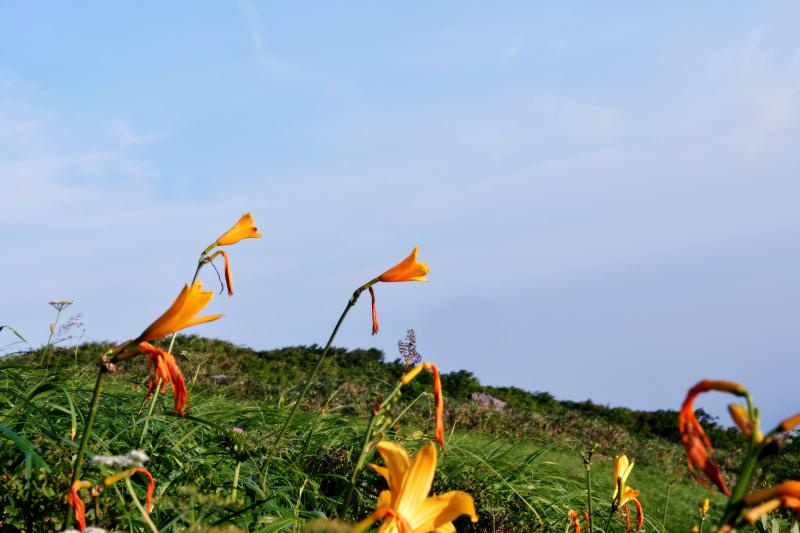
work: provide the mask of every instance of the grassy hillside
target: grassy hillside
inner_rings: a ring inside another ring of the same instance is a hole
[[[367,516],[385,482],[366,469],[358,481],[355,500],[343,517],[341,507],[371,409],[388,395],[407,367],[399,360],[386,362],[380,350],[334,350],[283,443],[272,445],[297,391],[321,351],[317,346],[257,351],[224,342],[192,336],[178,338],[175,350],[189,389],[189,414],[184,418],[173,415],[171,397],[158,396],[154,403],[145,402],[146,372],[143,358],[132,359],[113,374],[103,393],[90,446],[91,454],[118,455],[139,447],[151,457],[147,465],[156,480],[152,525],[158,530],[206,530],[281,531],[321,518],[342,517],[350,522]],[[624,453],[638,462],[628,482],[640,490],[647,531],[688,531],[697,521],[697,507],[707,495],[712,498],[712,517],[723,507],[723,499],[688,478],[676,428],[677,412],[644,412],[557,400],[548,394],[484,386],[470,373],[462,370],[441,376],[446,399],[446,450],[437,469],[433,493],[462,489],[473,495],[481,521],[473,525],[463,517],[456,523],[459,531],[565,531],[567,509],[583,510],[586,506],[585,468],[580,454],[596,444],[592,467],[596,530],[604,525],[612,489],[611,470],[613,455]],[[0,427],[5,437],[0,452],[2,470],[0,530],[57,531],[62,528],[71,461],[78,444],[70,438],[82,429],[103,344],[84,344],[74,350],[57,349],[47,367],[36,365],[36,354],[0,359]],[[425,373],[406,387],[392,414],[403,417],[391,426],[389,437],[413,450],[432,437],[431,377]],[[151,531],[124,483],[105,488],[87,509],[88,522],[110,529]],[[735,464],[738,434],[707,421],[725,464]],[[774,481],[797,471],[796,450],[760,474]],[[484,392],[508,403],[502,412],[469,401],[472,392]],[[94,483],[113,472],[105,467],[89,467],[83,475]],[[138,475],[131,478],[134,494],[143,501],[145,480]],[[670,504],[662,527],[668,491]],[[616,531],[624,531],[623,523],[615,521]]]

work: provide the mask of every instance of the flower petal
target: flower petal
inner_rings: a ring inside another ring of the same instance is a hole
[[[400,514],[410,521],[414,521],[414,517],[419,507],[426,499],[430,492],[437,462],[437,451],[433,443],[427,442],[417,453],[413,465],[409,468],[404,477],[399,496],[396,500],[397,509]]]
[[[463,514],[468,514],[473,522],[478,521],[472,497],[467,493],[459,491],[452,491],[447,493],[425,499],[412,514],[405,515],[409,520],[414,532],[428,532],[447,525]]]
[[[388,472],[387,482],[389,483],[389,488],[393,495],[399,498],[404,478],[411,464],[411,460],[405,449],[398,445],[388,441],[382,441],[377,444],[377,450],[385,461]]]

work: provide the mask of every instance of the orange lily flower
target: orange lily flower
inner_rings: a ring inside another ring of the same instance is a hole
[[[440,376],[438,368],[434,363],[428,362],[424,362],[406,373],[401,378],[401,383],[407,384],[415,378],[423,369],[428,370],[432,373],[433,377],[434,398],[436,406],[435,417],[435,432],[436,440],[440,447],[444,449],[444,423],[443,419],[444,407],[444,401]]]
[[[182,373],[173,355],[168,352],[157,348],[146,342],[140,342],[139,347],[139,352],[148,356],[147,364],[148,382],[148,388],[147,397],[157,392],[156,387],[160,383],[162,395],[166,393],[167,383],[171,386],[173,390],[175,413],[185,417],[185,407],[188,397],[188,393]]]
[[[425,275],[429,273],[429,269],[425,262],[417,262],[418,246],[415,246],[409,256],[402,261],[379,276],[379,281],[386,282],[423,281],[428,281]]]
[[[169,309],[158,318],[139,335],[133,342],[136,343],[155,340],[197,324],[208,322],[218,319],[224,315],[220,314],[197,317],[195,316],[209,303],[213,296],[213,291],[203,291],[201,281],[195,281],[191,287],[185,285]]]
[[[431,442],[421,447],[413,463],[405,449],[395,443],[384,441],[377,443],[377,449],[387,466],[368,465],[387,481],[389,489],[381,492],[376,503],[376,509],[369,517],[355,525],[356,531],[365,531],[376,521],[383,520],[379,533],[448,533],[456,531],[451,521],[463,514],[468,514],[473,522],[478,522],[472,497],[465,492],[453,491],[428,498],[431,488],[436,466],[437,456],[436,448]]]
[[[714,483],[724,495],[730,496],[731,492],[724,480],[715,461],[712,456],[713,450],[710,440],[695,415],[693,404],[694,400],[699,394],[713,390],[730,393],[741,396],[746,396],[747,392],[741,384],[727,381],[702,380],[690,389],[680,411],[679,418],[679,428],[686,452],[690,471],[695,472],[694,468],[700,468],[708,479]]]
[[[155,381],[160,378],[165,390],[167,382],[173,387],[175,412],[185,415],[184,409],[187,399],[187,391],[181,371],[172,355],[151,345],[149,341],[157,339],[194,325],[216,320],[223,314],[195,317],[209,302],[213,296],[213,291],[202,291],[202,283],[197,281],[190,287],[186,284],[169,309],[157,319],[135,339],[109,351],[106,356],[113,355],[112,363],[123,361],[140,354],[148,355],[148,395],[155,392]]]
[[[378,281],[385,282],[427,281],[429,280],[424,276],[429,273],[429,269],[426,263],[417,261],[418,250],[418,246],[415,246],[410,255],[398,264],[383,273],[372,281],[368,286],[371,298],[372,306],[372,335],[376,334],[379,329],[376,306],[375,295],[372,284]]]
[[[86,529],[86,524],[85,505],[79,494],[79,490],[87,488],[91,485],[89,482],[76,480],[71,486],[67,494],[67,501],[72,508],[75,519],[81,532]]]
[[[786,481],[778,485],[770,488],[752,492],[746,495],[742,500],[745,506],[754,506],[743,515],[745,520],[752,524],[763,515],[776,509],[782,507],[795,510],[797,514],[796,519],[800,521],[800,481]]]
[[[244,213],[237,222],[237,223],[216,240],[207,250],[209,250],[216,246],[225,246],[234,244],[244,239],[251,238],[260,238],[262,234],[258,233],[258,228],[254,226],[252,214],[248,213]]]

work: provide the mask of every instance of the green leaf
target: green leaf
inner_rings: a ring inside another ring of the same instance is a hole
[[[20,339],[24,342],[28,342],[16,329],[10,326],[6,325],[1,325],[0,327],[0,331],[1,331],[5,328],[10,330]]]
[[[25,475],[26,479],[30,479],[32,467],[39,468],[44,468],[48,473],[50,469],[39,454],[35,451],[35,445],[15,432],[6,425],[0,424],[0,434],[4,435],[7,439],[12,441],[25,456]]]

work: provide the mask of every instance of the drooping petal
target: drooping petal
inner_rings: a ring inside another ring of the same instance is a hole
[[[435,434],[437,442],[442,449],[444,448],[444,423],[443,419],[444,413],[444,401],[440,376],[438,368],[434,363],[427,362],[422,365],[426,369],[430,370],[433,375],[434,398],[436,406],[435,413]]]
[[[570,521],[573,528],[573,533],[580,533],[581,531],[579,516],[575,511],[570,509],[567,513]]]
[[[430,492],[435,471],[437,458],[436,446],[429,442],[421,447],[416,456],[413,463],[404,476],[399,496],[396,500],[397,509],[400,514],[411,520],[417,509],[427,497]]]
[[[452,491],[425,499],[412,514],[406,515],[412,527],[415,532],[428,532],[451,522],[460,516],[466,513],[474,523],[478,520],[472,497],[467,493],[459,491]]]
[[[164,393],[168,383],[173,390],[174,400],[174,409],[175,413],[185,417],[185,407],[188,397],[188,393],[182,373],[175,360],[174,356],[168,352],[157,348],[146,342],[139,343],[139,352],[148,355],[148,395],[155,392],[156,385],[159,381],[163,386],[160,390]],[[151,364],[153,368],[153,376],[150,375]]]
[[[699,468],[711,482],[715,484],[723,494],[730,496],[730,490],[724,480],[715,461],[712,456],[713,450],[710,440],[695,415],[693,403],[695,399],[699,394],[713,390],[730,393],[741,396],[747,395],[746,389],[740,384],[728,381],[702,380],[689,390],[680,411],[679,418],[679,428],[687,456],[690,471],[694,472],[694,468]]]
[[[88,482],[76,480],[71,486],[67,494],[67,500],[70,506],[72,507],[74,516],[81,532],[83,532],[86,528],[85,505],[79,494],[79,490],[86,488],[91,485]]]
[[[644,522],[644,518],[643,509],[638,499],[634,498],[633,501],[636,507],[637,511],[637,531],[640,531],[643,527]]]
[[[425,276],[429,273],[429,269],[425,263],[417,261],[418,250],[418,246],[415,246],[410,255],[402,261],[379,276],[380,281],[387,282],[418,281],[428,281]]]
[[[368,289],[371,299],[372,321],[372,335],[378,334],[379,328],[378,319],[376,306],[376,302],[374,290],[371,285]]]

